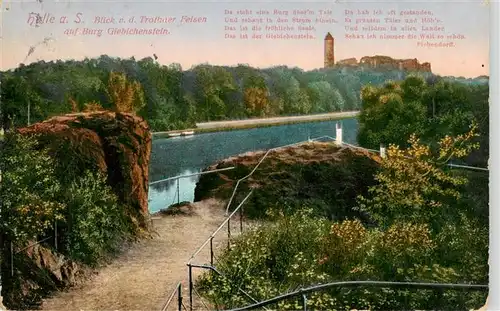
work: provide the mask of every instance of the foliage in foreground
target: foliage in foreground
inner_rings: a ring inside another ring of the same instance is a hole
[[[459,174],[453,174],[447,165],[450,159],[458,159],[466,157],[470,152],[479,147],[477,143],[473,143],[473,139],[478,136],[476,124],[473,123],[467,133],[455,137],[447,136],[438,142],[438,148],[433,152],[429,146],[421,144],[420,140],[415,135],[411,136],[408,142],[411,146],[405,150],[395,145],[390,145],[387,151],[388,160],[382,161],[381,168],[374,177],[379,183],[369,188],[369,197],[359,196],[360,208],[367,213],[378,222],[379,226],[385,226],[399,220],[405,221],[426,223],[437,229],[440,224],[446,223],[457,211],[454,206],[461,197],[460,186],[467,184],[467,178]]]
[[[368,227],[357,219],[334,222],[323,219],[310,209],[308,213],[300,212],[294,214],[282,213],[275,223],[263,226],[240,237],[231,250],[223,253],[216,265],[222,276],[213,273],[204,275],[197,283],[204,296],[216,305],[227,308],[245,305],[252,303],[237,290],[241,288],[259,301],[274,297],[283,293],[320,283],[353,280],[366,280],[488,284],[488,233],[487,220],[481,215],[485,206],[475,206],[471,193],[460,193],[467,189],[467,176],[448,170],[444,165],[451,157],[463,157],[478,146],[471,141],[475,135],[475,126],[467,134],[443,138],[436,156],[413,135],[407,150],[392,146],[375,177],[377,184],[371,188],[367,197],[360,197],[360,208],[377,221],[378,227]],[[308,298],[308,308],[318,310],[339,310],[362,309],[385,310],[421,309],[462,310],[480,307],[484,302],[487,293],[452,291],[377,289],[366,287],[333,289],[311,294]],[[300,299],[279,302],[279,309],[288,310],[300,309]]]
[[[39,148],[34,137],[25,137],[17,134],[9,133],[3,143],[0,159],[2,175],[2,181],[0,189],[0,198],[2,205],[0,226],[6,240],[12,241],[17,248],[54,234],[57,221],[58,250],[74,260],[93,265],[97,263],[119,244],[121,240],[131,232],[124,210],[118,206],[117,198],[101,174],[87,171],[81,176],[75,176],[69,171],[63,176],[58,175],[58,164],[46,149]],[[45,242],[54,247],[53,238]],[[62,186],[69,181],[69,187]]]
[[[455,283],[477,281],[465,271],[461,271],[442,263],[449,252],[454,248],[453,244],[440,244],[442,236],[433,236],[426,224],[397,223],[385,230],[367,229],[357,220],[334,223],[301,212],[289,217],[283,217],[277,222],[246,233],[227,251],[218,259],[217,268],[224,276],[213,273],[204,274],[198,281],[197,286],[204,296],[219,307],[230,308],[253,303],[238,291],[239,287],[259,301],[316,284],[339,281],[358,280],[403,281]],[[353,309],[392,310],[424,309],[457,310],[476,308],[484,303],[485,294],[446,291],[441,295],[435,291],[382,289],[366,287],[358,289],[352,288],[332,289],[311,294],[308,298],[308,310],[348,310]],[[472,239],[476,242],[487,240],[487,231],[453,226],[454,232]],[[470,269],[481,275],[488,274],[484,264],[487,254],[477,252],[474,257],[479,259]],[[279,310],[301,310],[300,297],[279,303]],[[467,255],[475,251],[483,251],[475,244]]]

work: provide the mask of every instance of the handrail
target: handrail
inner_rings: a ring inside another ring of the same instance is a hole
[[[190,174],[184,175],[180,175],[164,179],[163,179],[149,183],[150,186],[154,184],[155,184],[171,180],[190,177],[211,173],[223,171],[231,170],[235,168],[236,167],[227,167],[229,168],[225,168],[217,169],[209,171],[205,171],[197,173]]]
[[[268,155],[269,153],[278,149],[289,147],[301,144],[310,141],[314,141],[319,140],[324,138],[328,138],[333,140],[336,139],[330,136],[322,136],[320,137],[314,138],[307,141],[303,141],[295,143],[277,147],[269,149],[259,161],[257,164],[250,173],[245,176],[241,178],[237,181],[232,194],[229,200],[227,205],[225,214],[227,215],[229,210],[229,208],[235,195],[239,185],[241,181],[245,180],[253,174],[263,161]]]
[[[214,267],[210,265],[203,265],[193,264],[190,266],[203,269],[210,270],[225,278],[227,278],[227,276],[226,276],[219,271]],[[251,296],[245,291],[239,287],[238,286],[238,291],[239,291],[255,303],[259,303],[256,299]],[[268,309],[264,308],[265,309],[267,310]]]
[[[452,164],[450,163],[446,166],[452,167],[468,169],[474,170],[485,171],[489,171],[489,169],[488,168],[476,167],[468,166],[464,165]]]
[[[253,192],[253,190],[251,190],[238,206],[224,221],[209,237],[193,254],[190,258],[187,264],[188,265],[190,265],[195,256],[204,248],[217,233],[217,232],[221,230],[229,220],[243,205]]]
[[[489,171],[489,169],[488,168],[478,167],[469,166],[465,165],[461,165],[449,163],[447,163],[446,166],[459,168],[475,170],[484,171]],[[376,150],[362,147],[361,146],[357,146],[350,144],[346,143],[342,143],[350,147],[354,147],[353,148],[365,150],[376,153],[380,153],[380,150]]]
[[[175,295],[178,291],[180,286],[181,286],[181,282],[178,282],[175,287],[175,289],[171,294],[169,298],[163,306],[161,311],[166,311],[166,310],[173,299]]]
[[[228,311],[241,311],[250,310],[265,306],[282,301],[282,300],[311,292],[323,290],[331,287],[344,286],[357,286],[370,285],[378,287],[409,287],[426,289],[428,288],[455,289],[483,290],[488,289],[488,285],[464,284],[436,283],[396,282],[381,281],[347,281],[343,282],[335,282],[317,285],[300,289],[294,292],[281,295],[244,307],[227,310]]]

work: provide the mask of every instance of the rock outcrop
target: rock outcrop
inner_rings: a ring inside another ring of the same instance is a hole
[[[6,278],[4,295],[3,299],[10,307],[10,309],[18,310],[27,309],[35,309],[40,303],[42,298],[46,296],[50,291],[66,288],[74,285],[84,276],[86,268],[79,266],[76,262],[69,260],[64,256],[55,252],[52,250],[34,242],[28,243],[33,246],[24,250],[17,247],[13,248],[16,260],[15,267],[23,267],[22,275],[18,275],[22,279],[12,280]]]
[[[152,138],[149,127],[143,119],[131,114],[103,111],[99,112],[71,114],[52,118],[48,120],[19,130],[24,135],[39,134],[38,140],[42,146],[48,147],[59,162],[77,174],[87,169],[93,170],[98,169],[108,177],[108,182],[124,205],[130,207],[139,214],[148,213],[148,177]]]
[[[267,209],[273,206],[287,206],[293,208],[299,206],[305,206],[317,208],[319,214],[334,219],[355,215],[359,217],[365,217],[352,210],[353,203],[357,195],[366,193],[368,187],[374,184],[373,176],[379,165],[380,157],[361,150],[345,147],[339,147],[332,143],[313,142],[291,147],[276,149],[260,162],[266,151],[251,152],[227,159],[210,166],[205,170],[210,170],[233,167],[234,169],[216,173],[201,175],[195,190],[195,201],[212,198],[228,199],[232,194],[237,180],[249,174],[259,162],[260,164],[250,177],[240,183],[232,204],[231,208],[235,208],[253,188],[253,194],[245,204],[244,213],[250,217],[263,217]]]
[[[35,136],[40,148],[46,147],[57,162],[57,174],[63,184],[71,182],[87,170],[100,171],[107,177],[107,182],[117,196],[119,206],[124,209],[124,213],[138,229],[148,228],[148,190],[149,186],[148,177],[152,138],[149,127],[143,119],[132,114],[106,111],[95,112],[71,114],[57,117],[17,130],[22,135]],[[47,248],[40,244],[28,247],[12,244],[0,235],[0,242],[3,246],[3,258],[11,258],[11,250],[15,253],[14,269],[10,269],[11,260],[2,261],[3,303],[11,309],[23,309],[36,307],[48,292],[74,285],[84,268],[51,248]]]

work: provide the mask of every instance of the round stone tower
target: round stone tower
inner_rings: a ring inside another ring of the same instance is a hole
[[[330,68],[334,67],[334,39],[332,35],[328,32],[324,40],[324,67],[326,68]]]

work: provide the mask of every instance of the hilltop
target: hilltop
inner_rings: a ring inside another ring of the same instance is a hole
[[[395,70],[406,71],[431,72],[431,64],[428,62],[420,63],[416,58],[410,59],[395,59],[391,57],[387,56],[379,55],[373,56],[365,56],[361,58],[358,63],[357,58],[350,58],[338,61],[336,66],[347,66],[358,67],[367,69],[380,70]]]

